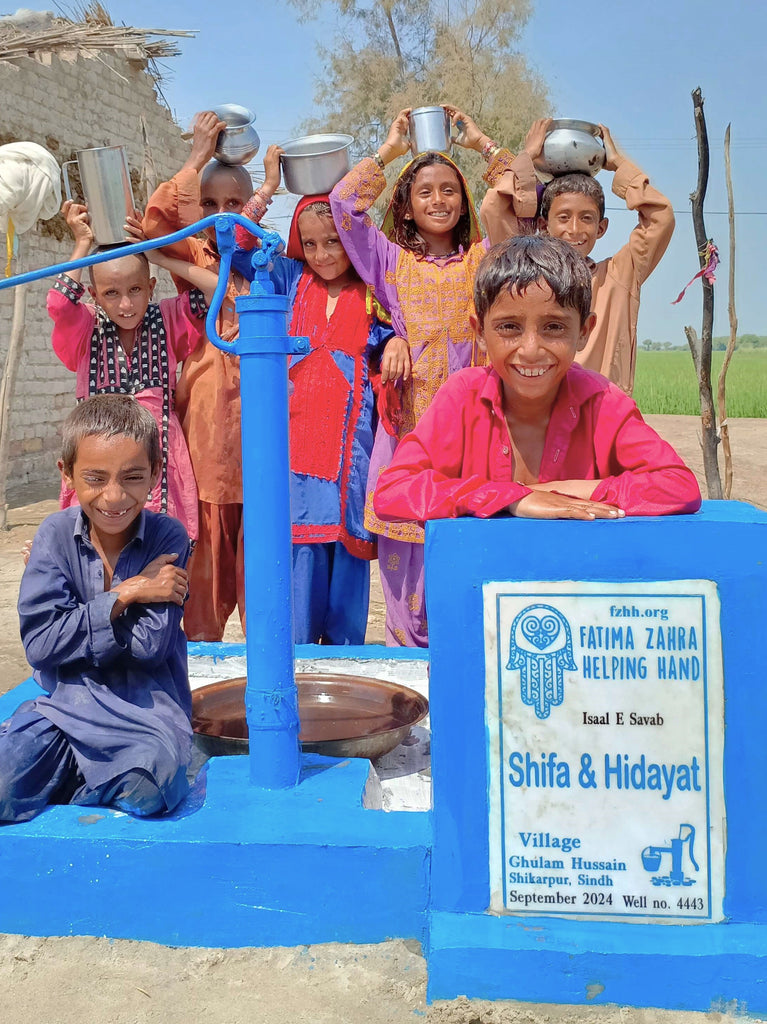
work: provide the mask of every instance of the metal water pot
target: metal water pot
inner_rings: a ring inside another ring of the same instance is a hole
[[[408,117],[409,123],[410,147],[414,157],[422,153],[431,151],[442,152],[449,155],[451,151],[451,118],[443,106],[430,106],[413,109]]]
[[[95,243],[100,246],[114,245],[126,241],[124,226],[126,218],[135,208],[126,153],[123,146],[95,148],[76,152],[76,160],[67,161],[62,165],[67,199],[73,199],[67,167],[71,164],[77,163],[85,201],[87,204]]]
[[[329,193],[338,181],[347,174],[351,166],[349,148],[354,143],[354,137],[346,134],[316,134],[289,141],[283,144],[280,160],[285,186],[291,193],[302,195],[315,195]]]
[[[254,158],[260,148],[260,138],[253,125],[256,116],[250,109],[234,104],[223,104],[212,108],[213,112],[228,126],[219,133],[214,156],[219,162],[229,165],[244,165]]]
[[[555,176],[570,173],[584,173],[594,176],[604,167],[605,151],[598,125],[589,122],[571,119],[553,120],[545,139],[541,156],[535,162],[536,167],[545,174]]]

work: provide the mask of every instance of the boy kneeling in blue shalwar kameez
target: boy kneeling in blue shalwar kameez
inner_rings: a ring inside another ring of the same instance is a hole
[[[129,395],[99,395],[80,403],[64,424],[62,455],[58,465],[66,484],[75,490],[80,504],[47,517],[38,530],[20,588],[19,609],[21,634],[28,660],[45,695],[22,704],[8,721],[0,724],[0,823],[28,821],[50,804],[110,805],[141,817],[173,810],[189,791],[185,772],[191,756],[191,698],[187,674],[186,643],[180,624],[187,587],[188,535],[177,519],[143,509],[161,470],[160,438],[153,416]]]

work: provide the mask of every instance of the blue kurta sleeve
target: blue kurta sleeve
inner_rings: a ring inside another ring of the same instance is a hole
[[[90,600],[81,598],[66,571],[67,553],[62,547],[55,524],[49,519],[41,525],[35,538],[28,564],[21,582],[18,605],[21,635],[27,659],[33,668],[43,670],[82,660],[100,666],[109,664],[124,651],[124,646],[115,636],[110,618],[117,595],[109,592],[99,593]]]
[[[147,666],[165,661],[176,640],[184,608],[172,602],[147,604],[137,603],[130,605],[112,624],[113,632],[124,653],[130,658]],[[178,557],[173,564],[181,569],[186,567],[190,552],[189,540],[185,530],[178,521],[168,516],[163,516],[158,522],[158,530],[147,543],[147,549],[142,559],[144,567],[162,554],[176,553]],[[140,574],[140,570],[126,573],[125,578]],[[117,571],[122,568],[118,560]]]

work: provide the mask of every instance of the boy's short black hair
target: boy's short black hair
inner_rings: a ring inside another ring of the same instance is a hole
[[[605,213],[605,198],[603,189],[597,180],[590,175],[582,173],[570,173],[553,178],[546,186],[541,197],[540,216],[547,220],[554,199],[561,195],[575,193],[589,197],[594,201],[599,213],[599,219],[603,220]]]
[[[153,416],[133,396],[105,394],[90,397],[79,403],[66,419],[62,428],[61,462],[64,472],[71,476],[81,440],[88,436],[112,437],[125,435],[144,447],[153,471],[161,467],[162,457],[159,432]]]
[[[492,247],[478,266],[474,284],[474,304],[480,327],[484,324],[485,317],[503,290],[520,294],[540,280],[545,281],[562,307],[575,309],[579,314],[582,326],[589,316],[591,304],[591,271],[585,260],[566,242],[546,236],[514,236]]]

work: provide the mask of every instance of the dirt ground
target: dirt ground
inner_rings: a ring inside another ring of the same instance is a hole
[[[425,1005],[426,968],[417,943],[394,941],[374,946],[323,945],[293,949],[175,949],[148,943],[100,938],[34,938],[0,934],[0,1004],[6,1024],[49,1021],[53,1024],[187,1024],[191,1021],[222,1024],[402,1024],[425,1018],[433,1024],[678,1024],[743,1020],[735,1007],[722,1007],[704,1015],[615,1007],[566,1007],[462,1000]],[[53,499],[9,510],[9,531],[0,534],[0,694],[30,675],[18,635],[16,599],[23,566],[20,547],[58,503]],[[767,419],[742,419],[729,422],[734,459],[733,497],[767,510]],[[674,446],[697,473],[705,497],[697,417],[653,416],[646,418]],[[377,569],[374,563],[367,641],[383,643],[383,603]],[[234,618],[227,628],[226,639],[243,639]]]

